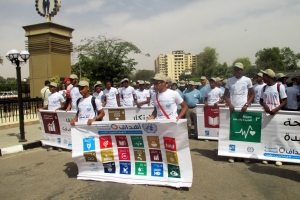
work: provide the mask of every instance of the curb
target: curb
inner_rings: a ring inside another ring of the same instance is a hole
[[[35,148],[40,147],[42,146],[42,142],[40,141],[36,141],[32,142],[23,144],[17,145],[12,146],[3,148],[0,149],[0,156],[6,155],[14,153],[22,152],[22,151]]]

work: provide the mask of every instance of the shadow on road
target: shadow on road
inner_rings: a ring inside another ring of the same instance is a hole
[[[227,157],[218,156],[218,150],[216,149],[212,150],[204,149],[199,149],[193,148],[195,149],[191,149],[191,152],[195,152],[198,153],[203,156],[211,159],[215,161],[225,161],[228,159],[226,159]]]
[[[77,167],[76,163],[72,162],[69,162],[67,163],[63,166],[67,166],[66,167],[64,171],[67,175],[69,178],[77,178],[78,171],[78,167]]]
[[[288,169],[282,169],[284,168],[266,166],[261,166],[257,164],[252,164],[250,165],[249,166],[249,170],[256,173],[262,174],[266,174],[283,178],[292,180],[298,182],[300,182],[300,172]]]

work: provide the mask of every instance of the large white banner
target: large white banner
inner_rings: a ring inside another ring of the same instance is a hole
[[[154,107],[152,106],[148,107],[143,107],[139,108],[135,107],[129,107],[123,108],[125,107],[113,108],[108,108],[104,107],[105,116],[104,117],[103,121],[109,121],[128,120],[146,120],[147,116],[148,116],[153,113]]]
[[[191,187],[193,176],[192,165],[188,137],[186,120],[182,119],[177,122],[172,120],[150,121],[109,121],[97,122],[91,126],[83,125],[77,125],[71,128],[72,140],[72,156],[78,167],[78,179],[117,182],[131,184],[141,184],[162,185],[176,187]]]
[[[248,109],[246,113],[236,112],[230,113],[228,109],[224,108],[220,108],[220,127],[219,138],[218,155],[234,157],[239,157],[286,162],[300,163],[300,113],[292,111],[280,111],[275,115],[268,115],[259,109]]]

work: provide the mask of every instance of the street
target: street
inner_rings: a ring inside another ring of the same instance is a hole
[[[190,140],[190,146],[192,158],[194,175],[192,188],[188,191],[180,190],[174,188],[142,185],[131,185],[107,182],[83,181],[76,179],[77,171],[77,165],[72,161],[71,152],[67,151],[60,152],[56,150],[47,151],[45,148],[38,148],[11,155],[0,157],[0,164],[1,168],[0,177],[0,199],[4,200],[17,199],[93,199],[173,199],[256,199],[262,200],[265,199],[279,200],[289,199],[293,200],[300,199],[300,192],[299,188],[300,176],[300,170],[299,165],[284,163],[282,167],[277,167],[272,163],[268,165],[264,165],[257,161],[252,161],[251,163],[237,162],[232,164],[228,163],[226,157],[217,157],[217,142],[213,141],[204,141]]]

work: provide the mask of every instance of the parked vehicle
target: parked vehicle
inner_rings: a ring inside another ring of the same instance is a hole
[[[14,91],[4,91],[0,92],[0,99],[4,99],[17,98],[18,96],[16,92]]]

